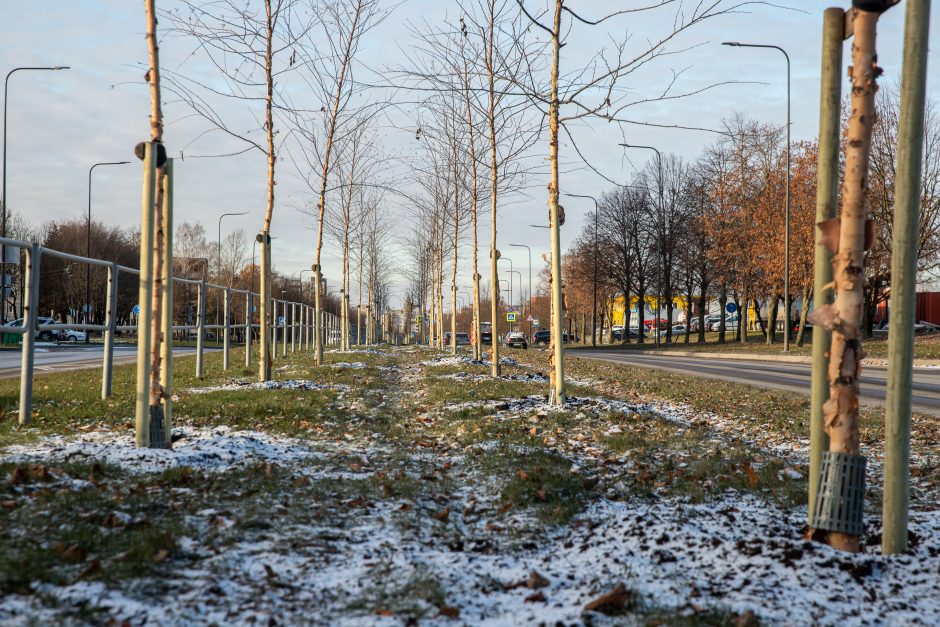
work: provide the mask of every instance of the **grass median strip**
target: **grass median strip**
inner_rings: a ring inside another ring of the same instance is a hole
[[[98,412],[75,412],[55,388],[78,383],[73,372],[42,377],[51,388],[29,433],[4,423],[0,523],[7,552],[0,564],[0,620],[26,616],[81,622],[222,622],[235,607],[243,620],[303,622],[313,606],[322,624],[461,620],[470,624],[509,615],[522,622],[583,620],[583,607],[623,583],[616,610],[641,623],[721,624],[739,615],[723,598],[757,599],[751,584],[725,573],[716,593],[699,583],[695,612],[682,599],[690,571],[680,565],[701,556],[689,552],[708,540],[702,533],[723,534],[735,512],[785,535],[781,549],[800,542],[792,514],[805,499],[805,470],[788,428],[802,410],[789,395],[698,385],[646,371],[573,359],[568,362],[576,384],[564,409],[548,406],[542,351],[510,351],[500,379],[490,379],[486,365],[424,349],[381,349],[375,352],[327,353],[324,366],[316,366],[310,353],[296,353],[276,362],[277,383],[258,387],[249,374],[224,375],[207,359],[207,377],[200,381],[179,367],[173,452],[133,449],[130,400],[97,404]],[[740,402],[717,424],[715,403],[735,394]],[[780,408],[776,421],[766,423],[747,408]],[[668,533],[643,526],[647,511],[654,511]],[[737,551],[735,542],[722,537],[714,552]],[[132,381],[127,376],[114,391],[123,399]]]

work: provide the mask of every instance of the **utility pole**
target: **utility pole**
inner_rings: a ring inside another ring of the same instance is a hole
[[[579,194],[565,193],[564,195],[569,197],[588,198],[594,202],[595,208],[594,218],[593,275],[593,302],[592,325],[592,346],[596,347],[597,339],[597,299],[598,277],[598,256],[599,252],[598,241],[598,223],[599,205],[597,199],[590,195],[583,195]]]
[[[119,162],[107,162],[95,163],[89,168],[88,177],[88,207],[86,231],[86,257],[91,257],[91,246],[92,182],[92,173],[95,168],[99,166],[120,165],[129,164],[129,161],[121,161]],[[91,311],[90,302],[90,264],[86,264],[86,274],[85,297],[83,307],[83,319],[86,325],[91,323],[90,316]],[[86,331],[85,340],[86,345],[89,341],[89,337],[90,333]]]
[[[923,156],[926,77],[929,38],[930,0],[907,0],[905,25],[898,141],[896,184],[896,201],[893,225],[888,365],[885,429],[885,449],[882,552],[886,554],[905,552],[907,548],[910,471],[911,387],[916,296],[917,259],[918,255],[921,179]]]
[[[528,317],[532,318],[532,266],[531,249],[529,246],[521,244],[509,244],[510,246],[526,248],[528,255],[528,268],[529,272],[528,293],[528,299],[529,303],[528,308]],[[530,340],[532,333],[532,324],[530,321]]]
[[[785,49],[777,45],[752,44],[733,42],[725,42],[721,45],[736,47],[764,48],[777,50],[783,54],[786,60],[787,78],[786,164],[786,189],[785,212],[784,241],[785,246],[784,261],[784,297],[786,313],[786,319],[784,335],[784,352],[789,352],[790,334],[791,330],[790,315],[791,310],[789,281],[790,273],[790,211],[791,171],[791,78],[790,59]],[[773,337],[773,329],[768,337]],[[746,329],[742,329],[742,333],[746,333]]]
[[[657,265],[657,306],[654,337],[656,349],[660,347],[660,339],[659,318],[662,305],[662,299],[663,293],[662,282],[663,269],[665,258],[664,210],[664,190],[662,156],[660,151],[654,147],[642,145],[620,144],[621,147],[647,149],[655,152],[657,156],[660,204],[658,220],[658,229],[657,242],[660,249],[660,259]],[[667,338],[671,339],[671,328],[666,329]],[[638,329],[641,336],[644,329]],[[671,302],[666,305],[671,309]],[[671,319],[671,315],[667,315],[667,319]]]

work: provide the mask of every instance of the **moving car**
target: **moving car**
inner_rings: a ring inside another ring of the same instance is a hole
[[[470,334],[462,332],[456,332],[456,346],[466,346],[471,344]],[[450,331],[446,331],[444,335],[443,342],[445,346],[451,345],[451,335]]]
[[[517,331],[509,331],[505,338],[505,346],[514,348],[519,347],[524,349],[528,349],[528,339],[524,333]]]

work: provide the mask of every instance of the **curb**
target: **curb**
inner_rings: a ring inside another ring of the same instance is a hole
[[[601,349],[595,353],[604,353],[629,355],[633,354],[640,355],[666,356],[692,358],[710,358],[722,360],[742,360],[787,363],[795,363],[808,364],[812,363],[812,357],[806,356],[772,355],[748,353],[726,353],[703,351],[669,351]],[[914,359],[913,367],[929,368],[934,367],[940,367],[940,359]],[[866,358],[862,366],[868,365],[872,367],[887,367],[887,358]],[[571,352],[572,356],[577,356],[582,350]]]

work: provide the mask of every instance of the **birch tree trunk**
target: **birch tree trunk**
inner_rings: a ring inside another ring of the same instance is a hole
[[[452,297],[451,336],[451,352],[455,355],[457,351],[457,341],[456,336],[457,328],[456,324],[457,310],[457,275],[458,253],[459,224],[460,220],[459,209],[459,189],[458,166],[458,157],[459,151],[456,147],[452,156],[453,160],[454,207],[453,216],[454,221],[453,254],[453,262],[451,287]],[[454,125],[454,134],[456,138],[456,122]]]
[[[267,148],[267,204],[262,230],[260,234],[261,244],[259,338],[259,380],[263,382],[272,379],[271,323],[274,315],[271,309],[271,257],[270,250],[271,242],[270,231],[274,205],[275,168],[276,156],[274,150],[273,107],[273,80],[272,69],[273,41],[273,25],[271,0],[265,0],[266,24],[265,72],[266,78],[265,113],[265,124]]]
[[[474,360],[480,360],[482,356],[482,343],[480,337],[481,330],[480,317],[481,311],[479,283],[480,278],[478,264],[478,180],[473,113],[470,95],[469,75],[466,59],[464,59],[464,90],[469,138],[469,144],[472,188],[471,193],[471,215],[473,235],[473,295],[472,316],[473,356]]]
[[[153,209],[153,223],[154,232],[152,258],[153,287],[151,301],[151,326],[149,404],[149,416],[147,441],[151,447],[163,448],[167,446],[164,424],[163,400],[165,392],[161,383],[162,345],[165,340],[163,330],[163,302],[166,285],[163,278],[165,235],[163,213],[166,172],[165,155],[162,164],[159,155],[163,140],[163,125],[160,84],[159,49],[156,37],[156,27],[155,0],[146,0],[147,38],[150,66],[148,71],[151,99],[151,140],[157,147],[156,190]]]
[[[347,69],[352,55],[353,45],[356,39],[357,29],[362,10],[362,0],[357,0],[353,19],[343,51],[343,55],[326,136],[326,144],[321,175],[319,195],[317,240],[315,255],[315,265],[322,273],[321,258],[321,253],[323,242],[324,225],[327,185],[333,142],[338,122],[338,117]],[[323,362],[323,342],[321,330],[322,322],[320,299],[315,298],[315,363],[320,366]],[[319,294],[319,286],[316,293]]]
[[[560,37],[562,0],[555,0],[555,7],[552,34],[552,56],[549,121],[550,163],[551,177],[549,188],[549,216],[551,236],[551,293],[552,331],[550,337],[549,354],[552,386],[551,403],[557,405],[564,405],[565,396],[563,351],[563,319],[561,253],[559,225],[560,214],[559,201],[559,174],[558,153],[559,131],[559,106],[558,85],[560,54]],[[494,217],[494,241],[495,239],[495,215]]]
[[[489,38],[487,42],[485,56],[488,78],[488,121],[490,138],[491,176],[491,238],[490,247],[491,281],[491,374],[494,378],[499,376],[501,372],[499,360],[499,331],[498,308],[500,293],[498,274],[497,239],[497,210],[498,174],[497,143],[495,115],[494,41],[496,36],[495,27],[495,6],[491,0],[489,10]]]

